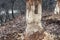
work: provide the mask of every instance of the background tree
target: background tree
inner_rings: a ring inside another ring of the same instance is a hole
[[[11,0],[12,6],[12,17],[15,18],[14,15],[13,10],[14,4],[16,0]]]
[[[3,25],[3,21],[2,17],[3,17],[0,12],[0,16],[1,26]]]
[[[2,3],[1,6],[4,10],[5,8],[6,14],[6,18],[5,22],[11,18],[9,18],[8,7],[6,3]]]

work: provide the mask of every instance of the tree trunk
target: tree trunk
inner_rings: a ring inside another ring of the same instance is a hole
[[[33,34],[33,33],[38,31],[41,32],[43,28],[42,27],[41,21],[42,15],[42,9],[41,2],[43,1],[39,0],[27,0],[26,5],[26,19],[27,25],[26,30],[26,34],[29,35]]]
[[[59,14],[60,8],[59,10],[60,0],[57,0],[56,6],[54,12],[55,14]]]
[[[42,16],[42,7],[41,3],[42,5],[42,0],[27,0],[26,5],[26,20],[27,26],[25,32],[24,40],[55,40],[53,39],[57,37],[56,36],[52,34],[48,33],[50,32],[44,31],[44,30],[42,26],[41,20]]]
[[[15,18],[14,15],[13,11],[14,3],[13,1],[12,6],[12,18]]]
[[[3,16],[1,14],[0,16],[1,26],[3,26],[3,18],[2,20]]]
[[[5,22],[10,20],[9,13],[8,12],[8,8],[6,11],[6,17]]]

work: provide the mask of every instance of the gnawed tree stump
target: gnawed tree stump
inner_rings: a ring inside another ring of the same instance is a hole
[[[41,6],[42,0],[27,0],[26,3],[26,21],[27,25],[25,35],[25,40],[38,40],[39,38],[39,37],[43,36],[41,39],[40,37],[40,40],[44,38],[44,36],[42,35],[44,35],[44,31],[41,23],[42,11],[41,7],[43,6]],[[41,34],[41,35],[40,36],[40,34]],[[34,39],[34,38],[35,38],[36,39]]]
[[[27,26],[25,31],[24,40],[50,40],[54,40],[55,36],[50,34],[50,33],[45,32],[42,26],[41,20],[42,16],[42,7],[41,3],[42,5],[42,0],[26,0],[26,20]],[[51,38],[51,36],[52,36],[52,37]],[[47,38],[48,39],[46,39],[46,38]]]
[[[26,5],[26,20],[27,24],[26,33],[28,35],[34,34],[32,33],[39,31],[41,32],[43,28],[42,27],[41,20],[42,14],[41,16],[42,12],[41,5],[42,0],[27,0]]]

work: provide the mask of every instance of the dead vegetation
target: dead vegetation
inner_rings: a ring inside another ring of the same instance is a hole
[[[4,23],[4,26],[0,26],[0,40],[22,40],[20,38],[22,34],[23,36],[23,31],[24,33],[26,26],[26,22],[25,24],[26,20],[25,22],[25,16],[21,15],[17,17],[11,21]]]
[[[60,36],[59,38],[60,34],[60,14],[54,14],[56,15],[44,16],[42,20],[43,26],[43,27],[45,30],[47,32],[54,35],[51,36],[55,36],[54,40],[60,40]],[[47,40],[48,36],[46,39]],[[49,38],[49,40],[50,40],[50,39]],[[51,40],[52,40],[52,39],[51,38]]]

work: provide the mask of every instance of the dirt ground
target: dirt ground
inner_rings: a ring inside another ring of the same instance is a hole
[[[49,16],[44,16],[42,19],[42,24],[45,30],[48,32],[58,35],[60,35],[60,14],[55,14],[57,15],[54,14]]]
[[[0,26],[0,40],[18,40],[19,39],[18,36],[21,36],[25,30],[26,26],[26,22],[25,18],[26,20],[25,16],[21,15],[19,16],[18,16],[14,19],[11,21],[4,23],[4,26]],[[22,34],[21,35],[21,33],[22,33]]]
[[[23,36],[25,34],[23,34],[25,30],[26,26],[26,19],[25,15],[21,15],[19,16],[18,16],[14,19],[11,21],[4,23],[4,26],[1,26],[0,29],[0,40],[23,40],[21,38],[21,34]],[[59,21],[60,17],[60,16],[56,15],[52,16],[53,15],[49,16],[43,16],[42,19],[42,25],[45,31],[50,32],[48,33],[54,34],[58,36],[60,35],[60,19]]]

